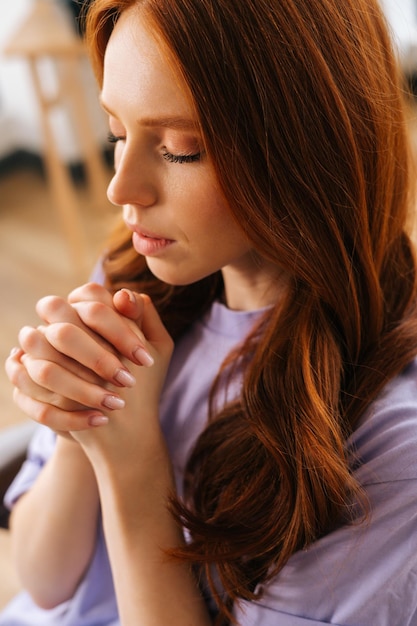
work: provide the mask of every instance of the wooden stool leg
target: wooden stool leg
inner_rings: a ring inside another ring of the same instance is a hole
[[[56,208],[60,216],[74,265],[74,269],[77,274],[82,274],[86,271],[87,249],[85,235],[79,212],[79,204],[67,166],[63,162],[57,149],[54,136],[49,117],[50,103],[44,94],[35,58],[29,58],[29,64],[36,95],[39,103],[42,128],[45,141],[44,154],[48,180]]]
[[[82,58],[74,57],[66,60],[62,64],[63,73],[61,73],[62,97],[68,99],[72,116],[72,127],[76,129],[78,138],[82,148],[87,176],[87,180],[91,189],[92,200],[98,208],[102,207],[103,203],[108,204],[106,196],[106,191],[109,180],[109,174],[104,162],[97,140],[92,130],[88,113],[88,107],[83,91],[80,74]]]

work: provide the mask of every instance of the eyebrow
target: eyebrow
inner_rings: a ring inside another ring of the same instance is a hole
[[[143,125],[149,127],[154,127],[158,126],[163,127],[181,130],[195,130],[199,127],[194,121],[188,118],[184,118],[176,116],[170,116],[166,117],[159,117],[153,118],[151,117],[141,118],[138,122]]]
[[[183,130],[187,131],[191,130],[198,131],[198,124],[192,119],[179,116],[162,116],[160,117],[145,117],[137,120],[139,124],[148,127],[159,127],[170,128],[176,130]],[[111,116],[116,117],[112,111],[106,106],[100,96],[100,102],[103,109]]]

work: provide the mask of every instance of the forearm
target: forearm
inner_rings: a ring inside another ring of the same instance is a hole
[[[50,608],[66,600],[72,596],[91,558],[95,543],[99,502],[97,485],[93,471],[87,458],[77,443],[58,437],[56,449],[53,455],[46,465],[32,489],[19,500],[11,516],[11,525],[13,549],[18,572],[23,585],[39,605],[45,608]]]
[[[122,626],[159,626],[164,623],[173,626],[209,626],[211,622],[189,564],[169,556],[166,551],[181,546],[184,541],[182,532],[168,510],[168,495],[174,490],[169,460],[164,446],[148,447],[148,459],[137,458],[137,467],[116,468],[100,461],[96,466],[103,516],[105,534],[111,562],[121,622]]]

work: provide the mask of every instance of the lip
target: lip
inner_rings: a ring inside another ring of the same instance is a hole
[[[174,243],[174,240],[165,237],[145,229],[136,225],[130,224],[126,222],[127,227],[133,232],[132,239],[133,246],[138,253],[144,256],[152,256],[161,252]]]

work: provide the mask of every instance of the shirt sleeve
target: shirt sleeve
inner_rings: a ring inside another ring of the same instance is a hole
[[[51,455],[54,449],[56,440],[56,434],[45,426],[38,426],[35,431],[28,448],[27,456],[19,472],[5,494],[4,501],[6,507],[11,510],[18,499],[22,495],[32,487],[43,467]]]
[[[89,281],[97,283],[101,285],[104,285],[105,281],[105,275],[103,267],[103,259],[100,257],[97,261],[90,275]]]
[[[281,611],[276,611],[260,603],[243,603],[238,610],[237,619],[239,626],[315,626],[321,626],[331,623],[288,614]],[[331,622],[332,625],[338,626],[335,622]]]

